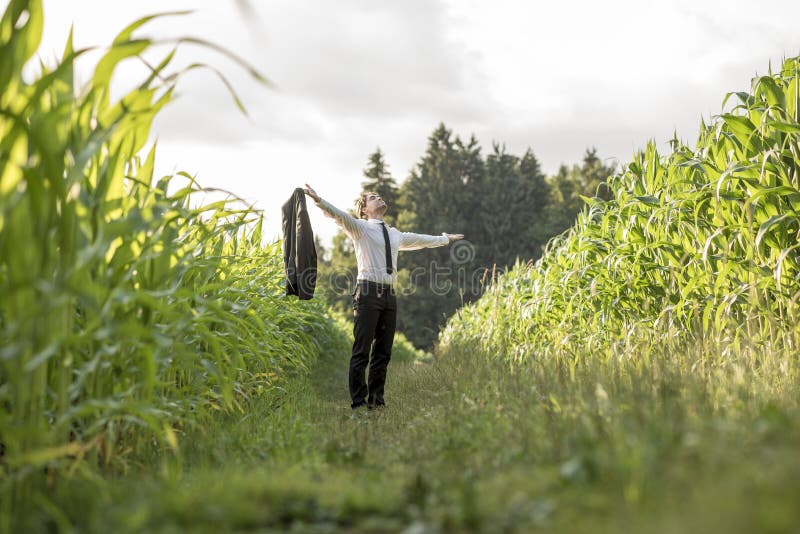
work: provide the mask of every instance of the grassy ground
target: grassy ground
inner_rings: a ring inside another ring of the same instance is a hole
[[[132,464],[129,473],[97,483],[57,482],[53,502],[66,511],[60,520],[88,531],[192,531],[404,532],[472,531],[487,532],[792,532],[800,522],[800,426],[796,388],[788,383],[762,395],[754,394],[757,376],[721,387],[722,375],[680,371],[686,362],[630,370],[623,364],[585,365],[570,370],[557,365],[531,365],[514,372],[494,361],[452,354],[430,364],[392,363],[387,384],[387,409],[353,414],[347,403],[345,360],[326,360],[309,376],[297,377],[279,398],[254,400],[245,417],[220,417],[181,436],[181,458]]]

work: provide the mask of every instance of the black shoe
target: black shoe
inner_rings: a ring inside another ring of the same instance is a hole
[[[367,408],[368,408],[366,403],[362,403],[351,407],[351,413],[348,417],[353,420],[359,420],[366,416],[367,412]]]

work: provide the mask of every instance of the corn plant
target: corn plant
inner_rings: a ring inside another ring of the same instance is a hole
[[[609,182],[615,197],[609,201],[589,197],[573,228],[551,241],[545,254],[535,265],[518,265],[477,303],[464,309],[442,334],[444,344],[479,345],[488,353],[507,357],[514,361],[551,355],[575,359],[596,354],[635,354],[625,348],[652,345],[680,347],[690,343],[706,344],[721,354],[727,350],[796,353],[798,328],[800,204],[800,125],[798,118],[800,57],[786,60],[779,72],[754,78],[751,91],[728,94],[722,103],[723,113],[702,126],[694,149],[674,139],[671,153],[661,157],[652,142]]]
[[[156,64],[139,86],[112,102],[109,83],[122,60],[139,57],[155,45],[151,39],[135,35],[153,16],[140,19],[121,31],[97,64],[87,85],[75,88],[73,64],[86,50],[74,50],[71,34],[60,61],[28,83],[21,74],[40,42],[44,16],[40,0],[11,0],[0,23],[0,352],[0,530],[13,528],[13,516],[33,504],[48,508],[48,492],[60,477],[82,473],[91,478],[94,469],[124,470],[136,456],[152,451],[175,451],[182,427],[200,422],[216,410],[237,410],[248,396],[275,390],[287,373],[305,369],[328,344],[342,343],[343,332],[317,303],[294,303],[284,296],[281,243],[262,244],[262,214],[234,198],[199,205],[194,199],[204,191],[190,174],[155,177],[155,145],[145,150],[153,117],[171,100],[182,70],[168,72],[178,44],[202,40],[182,39]]]

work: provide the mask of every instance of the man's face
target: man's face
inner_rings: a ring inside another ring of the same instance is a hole
[[[371,193],[366,197],[365,211],[369,216],[369,214],[378,215],[383,213],[387,210],[387,205],[379,195]]]

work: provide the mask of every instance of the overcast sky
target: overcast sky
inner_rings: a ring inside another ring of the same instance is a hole
[[[235,85],[251,116],[243,117],[216,76],[207,71],[192,71],[178,85],[179,98],[155,122],[153,132],[158,139],[157,171],[164,175],[181,169],[196,175],[201,184],[231,190],[266,211],[266,233],[280,236],[280,205],[307,180],[319,194],[342,208],[350,207],[359,190],[367,157],[378,145],[385,153],[393,176],[401,183],[425,151],[428,136],[441,121],[463,138],[475,134],[487,152],[495,140],[519,155],[530,146],[548,174],[555,172],[561,163],[577,163],[588,146],[596,146],[601,157],[624,163],[651,138],[665,153],[674,130],[682,140],[694,143],[700,119],[718,113],[725,92],[748,89],[751,78],[786,58],[800,54],[800,3],[796,0],[749,2],[734,0],[618,0],[563,0],[559,2],[446,0],[249,1],[250,10],[233,0],[177,1],[45,0],[45,34],[39,54],[46,60],[60,54],[71,24],[75,27],[75,46],[108,45],[119,30],[143,14],[193,8],[192,15],[164,19],[145,26],[137,35],[164,38],[192,35],[208,39],[247,59],[275,84],[271,89],[258,84],[224,56],[191,45],[180,48],[179,65],[202,60],[220,69]],[[116,86],[120,91],[131,88],[146,74],[133,59],[120,65]],[[312,206],[314,231],[328,243],[337,226]],[[81,80],[89,79],[97,54],[80,64]],[[458,232],[457,228],[418,228],[425,233]]]

